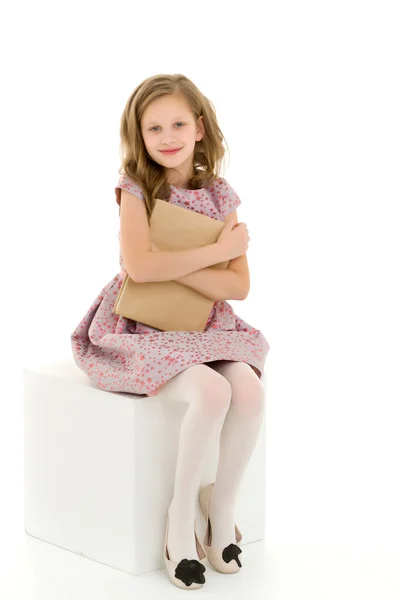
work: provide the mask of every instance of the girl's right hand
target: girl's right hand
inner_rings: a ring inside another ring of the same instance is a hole
[[[248,248],[248,244],[250,239],[247,228],[245,223],[237,223],[232,220],[227,222],[225,226],[222,230],[218,238],[217,243],[220,243],[224,245],[227,253],[227,261],[245,254]]]

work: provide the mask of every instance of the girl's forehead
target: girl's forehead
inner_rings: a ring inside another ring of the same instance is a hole
[[[180,97],[178,98],[174,96],[165,96],[167,97],[162,97],[155,100],[148,105],[143,113],[142,120],[145,124],[150,124],[152,119],[172,119],[187,118],[191,116],[191,111],[185,99]]]

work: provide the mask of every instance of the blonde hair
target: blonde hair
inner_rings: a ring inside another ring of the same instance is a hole
[[[225,139],[218,125],[214,107],[210,100],[204,96],[191,80],[181,74],[159,74],[143,80],[131,94],[122,113],[120,125],[120,153],[121,165],[118,171],[121,175],[124,173],[138,184],[142,189],[149,221],[157,198],[165,200],[169,198],[171,192],[171,188],[167,180],[165,168],[151,159],[148,154],[144,142],[140,126],[141,118],[147,106],[156,99],[166,95],[180,94],[184,96],[191,110],[195,121],[202,115],[205,130],[203,138],[195,143],[193,166],[193,174],[187,183],[189,189],[199,189],[210,185],[220,177],[221,164],[225,154],[225,149],[223,143]],[[119,199],[117,195],[117,204]]]

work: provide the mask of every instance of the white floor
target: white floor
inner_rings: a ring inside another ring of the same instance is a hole
[[[225,575],[215,572],[207,562],[206,582],[202,589],[192,591],[200,594],[218,594],[219,598],[227,598],[234,594],[241,594],[251,600],[267,597],[271,600],[365,600],[381,598],[388,600],[400,600],[400,552],[384,553],[365,548],[352,555],[344,550],[322,549],[268,548],[262,541],[242,546],[241,561],[243,565],[241,572],[231,575]],[[17,540],[14,535],[13,540],[1,539],[2,552],[0,586],[0,597],[9,600],[129,600],[141,598],[171,597],[185,592],[172,585],[164,569],[138,576],[132,576],[31,537],[22,532]]]

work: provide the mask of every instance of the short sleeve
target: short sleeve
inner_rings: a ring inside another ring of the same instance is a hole
[[[117,203],[120,207],[121,195],[121,189],[128,191],[128,192],[137,196],[143,200],[144,198],[143,193],[141,187],[136,184],[130,177],[123,173],[120,177],[118,182],[115,188],[116,200]]]
[[[217,188],[217,196],[219,212],[220,212],[223,218],[232,212],[241,204],[241,200],[238,195],[226,179],[220,176],[219,180],[219,184]]]

